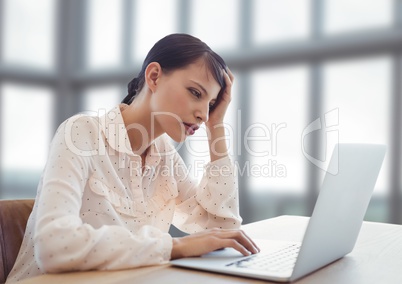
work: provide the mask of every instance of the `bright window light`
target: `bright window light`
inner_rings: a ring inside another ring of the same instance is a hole
[[[88,30],[87,36],[86,53],[87,67],[91,69],[98,68],[107,68],[116,67],[122,64],[122,27],[123,1],[121,0],[110,1],[106,0],[89,0],[88,3],[87,26]]]
[[[191,3],[190,24],[190,33],[199,38],[207,44],[214,50],[216,51],[236,48],[239,44],[240,16],[240,0],[209,0],[197,1],[192,0]]]
[[[249,94],[251,103],[251,124],[244,131],[245,153],[249,158],[243,171],[243,175],[247,175],[250,188],[254,190],[275,191],[274,190],[300,192],[305,191],[306,175],[306,160],[302,152],[302,133],[306,125],[308,93],[308,68],[303,65],[276,69],[255,70],[251,74],[251,89]]]
[[[364,0],[326,0],[324,4],[324,32],[329,34],[333,33],[346,32],[356,30],[366,29],[390,26],[392,22],[393,10],[393,4],[397,1],[389,0],[372,0],[368,1]]]
[[[135,15],[133,20],[134,30],[134,39],[132,53],[133,60],[142,62],[145,58],[148,52],[156,42],[165,36],[172,33],[178,32],[177,28],[178,14],[177,15],[178,7],[178,0],[136,0],[133,6],[134,10],[132,15]]]
[[[123,97],[122,94],[122,88],[117,85],[112,85],[110,86],[106,86],[92,87],[85,90],[84,92],[83,111],[88,113],[96,115],[100,114],[105,113],[119,104]]]
[[[339,141],[345,143],[377,143],[389,145],[390,132],[389,123],[390,125],[391,66],[391,59],[388,57],[375,57],[377,58],[361,59],[327,63],[324,67],[324,86],[325,110],[329,110],[338,109],[339,113]],[[375,193],[383,193],[388,186],[389,168],[389,152],[384,161],[376,186]]]
[[[2,132],[1,139],[2,150],[1,157],[2,170],[10,171],[17,170],[41,171],[46,163],[48,149],[53,131],[53,94],[50,89],[30,86],[23,86],[11,84],[4,84],[1,88],[1,125]]]
[[[310,24],[310,10],[311,0],[300,0],[296,1],[292,0],[283,0],[279,1],[275,0],[253,0],[252,33],[252,40],[257,44],[282,42],[284,41],[305,39],[309,36]]]
[[[55,45],[55,1],[51,0],[3,0],[4,8],[1,21],[4,23],[4,37],[1,42],[3,46],[0,50],[2,49],[2,58],[7,63],[22,66],[37,67],[45,69],[50,69],[54,67]]]

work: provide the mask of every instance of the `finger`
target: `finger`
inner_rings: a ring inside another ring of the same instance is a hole
[[[224,73],[225,73],[224,75],[226,87],[222,95],[226,99],[230,101],[231,97],[232,83],[231,78],[230,80],[229,73],[228,75],[225,71]]]
[[[221,233],[220,237],[230,239],[234,239],[242,245],[248,250],[253,253],[257,253],[260,251],[258,247],[254,242],[244,231],[240,230],[222,230]]]
[[[231,81],[233,83],[235,78],[234,77],[234,76],[230,69],[227,67],[226,70],[227,70],[227,74],[228,74]]]
[[[256,249],[257,253],[261,251],[261,250],[258,246],[251,238],[247,236],[247,237],[251,243],[252,243],[254,248]]]
[[[250,237],[243,231],[239,231],[238,234],[239,234],[237,240],[239,242],[244,246],[251,252],[253,253],[257,253],[261,250],[258,247]]]
[[[249,250],[244,247],[244,246],[234,239],[224,239],[223,242],[222,241],[224,247],[230,247],[238,251],[245,256],[249,256],[251,254]]]
[[[231,75],[229,73],[225,72],[224,71],[224,76],[226,85],[227,85],[226,89],[231,89],[231,87],[233,83],[232,77],[234,80],[233,74],[231,79]],[[230,71],[231,70],[227,71],[230,72]]]
[[[242,229],[241,231],[244,235],[253,245],[257,250],[259,253],[260,251],[260,249],[257,245],[253,240],[253,239],[248,236]]]

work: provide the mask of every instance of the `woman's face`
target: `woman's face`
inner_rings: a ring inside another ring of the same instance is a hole
[[[168,73],[162,73],[157,82],[156,88],[151,98],[151,110],[153,114],[154,123],[155,130],[165,132],[174,140],[178,142],[184,141],[187,136],[193,134],[197,130],[201,123],[208,121],[210,107],[214,104],[216,100],[221,87],[215,80],[203,61],[199,60],[185,68],[172,71]]]

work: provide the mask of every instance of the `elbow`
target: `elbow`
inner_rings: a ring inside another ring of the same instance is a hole
[[[63,272],[64,270],[62,265],[56,261],[51,261],[51,256],[38,252],[40,253],[35,253],[35,256],[36,262],[38,265],[38,266],[42,273],[54,273]]]
[[[42,273],[57,273],[72,270],[66,263],[64,259],[66,256],[65,254],[63,257],[59,246],[55,246],[52,244],[45,244],[39,240],[35,245],[35,259]]]
[[[65,238],[61,237],[57,234],[59,237],[51,239],[47,238],[42,238],[40,234],[36,238],[34,244],[34,253],[36,262],[42,273],[58,273],[63,272],[74,271],[79,270],[80,266],[85,255],[85,250],[81,249],[78,249],[78,245],[73,243]],[[76,243],[79,243],[78,239]]]
[[[42,273],[55,273],[71,271],[82,270],[81,266],[84,262],[90,246],[85,246],[85,240],[90,239],[90,237],[87,230],[80,229],[79,224],[72,224],[71,220],[58,219],[58,221],[48,222],[43,225],[39,222],[34,238],[34,257]]]
[[[75,271],[80,270],[80,264],[82,264],[82,258],[76,254],[69,252],[59,247],[60,246],[51,248],[51,246],[45,248],[40,245],[35,247],[35,259],[41,272],[46,273],[57,273]]]

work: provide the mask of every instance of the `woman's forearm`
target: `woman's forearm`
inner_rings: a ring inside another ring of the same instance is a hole
[[[223,123],[211,127],[211,129],[207,128],[208,139],[210,152],[210,156],[211,162],[215,161],[224,157],[228,155],[228,151],[226,141],[225,132],[225,128]]]

